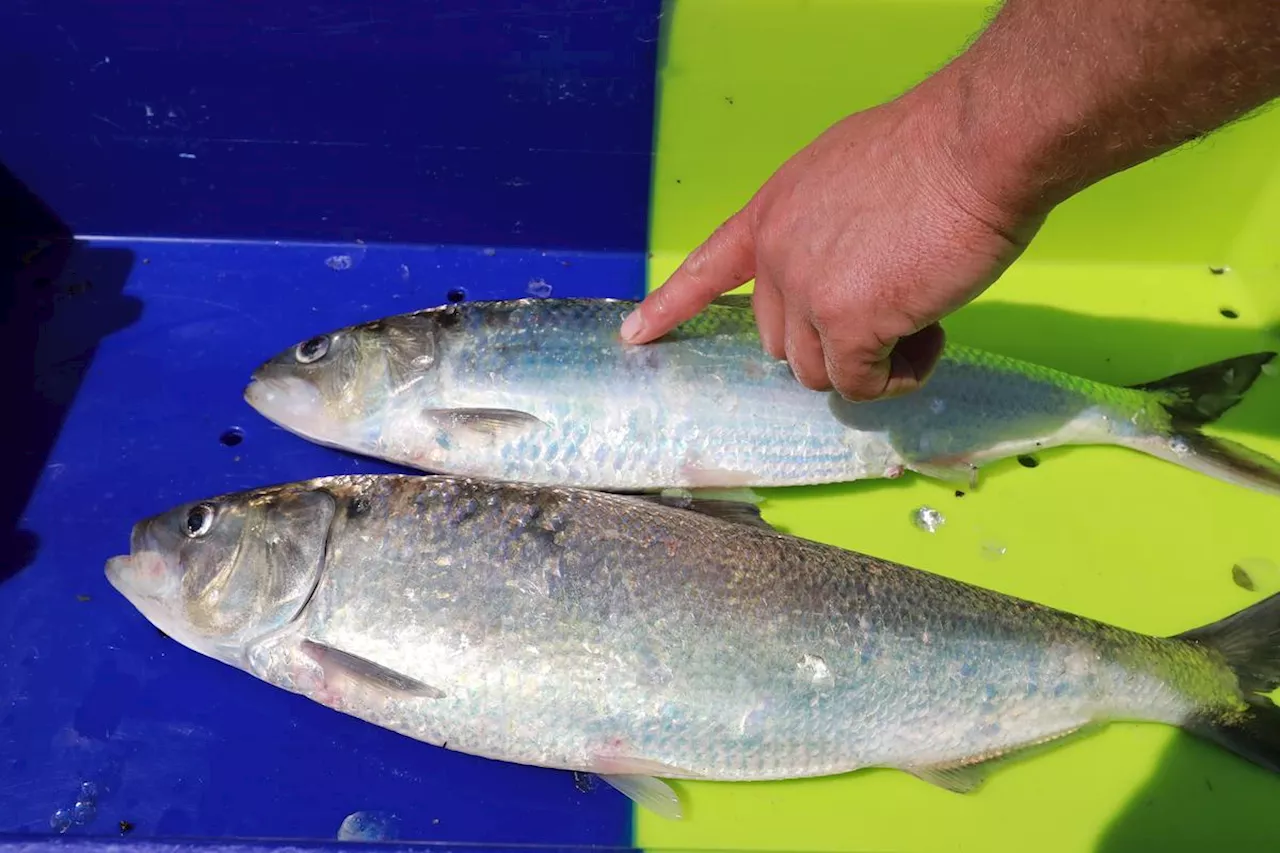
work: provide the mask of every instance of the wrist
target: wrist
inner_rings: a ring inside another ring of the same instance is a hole
[[[999,121],[1000,110],[974,92],[976,86],[968,71],[953,62],[896,100],[910,126],[911,139],[928,153],[922,160],[928,164],[926,177],[948,201],[1017,243],[1025,241],[1057,203],[1071,195],[1042,168],[1044,144],[1015,121],[1011,124]]]

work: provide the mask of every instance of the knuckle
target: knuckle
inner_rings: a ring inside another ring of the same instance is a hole
[[[828,379],[823,372],[808,364],[801,358],[792,357],[788,359],[793,373],[802,386],[810,390],[819,391],[829,387]]]
[[[823,297],[815,300],[811,303],[810,312],[813,324],[821,333],[836,329],[840,326],[847,313],[844,306],[837,301],[830,298]]]
[[[705,271],[713,256],[712,247],[712,241],[708,240],[700,245],[688,255],[682,266],[687,277],[694,280],[698,280],[704,275]]]

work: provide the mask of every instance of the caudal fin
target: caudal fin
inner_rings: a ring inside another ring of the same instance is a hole
[[[1153,381],[1129,386],[1150,394],[1169,416],[1168,433],[1133,441],[1134,448],[1230,483],[1280,495],[1280,461],[1233,441],[1204,434],[1200,428],[1215,421],[1241,401],[1246,393],[1276,356],[1276,352],[1259,352],[1228,359]]]
[[[1280,592],[1217,622],[1177,635],[1177,639],[1218,651],[1238,680],[1241,696],[1247,704],[1244,711],[1208,712],[1185,725],[1187,730],[1273,772],[1280,773],[1280,708],[1265,694],[1280,688]]]

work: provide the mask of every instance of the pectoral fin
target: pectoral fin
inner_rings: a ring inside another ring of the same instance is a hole
[[[336,676],[343,676],[383,691],[423,698],[436,699],[445,697],[444,692],[409,676],[401,674],[370,660],[306,638],[302,643],[302,650],[324,670],[326,684]]]
[[[508,438],[535,427],[546,426],[545,422],[532,414],[518,410],[472,408],[468,409],[425,409],[422,415],[437,426],[450,432],[466,432],[491,438],[496,437]]]
[[[657,777],[665,774],[689,778],[689,773],[655,761],[627,757],[612,756],[596,758],[593,770],[599,777],[638,804],[667,819],[682,820],[682,807],[678,797],[672,788]]]
[[[631,496],[646,501],[706,515],[726,521],[773,531],[777,530],[763,518],[757,505],[734,499],[701,497],[699,492],[677,492],[656,494],[640,494]]]
[[[682,808],[678,797],[669,785],[654,777],[635,775],[599,774],[600,778],[637,804],[653,812],[659,816],[671,820],[682,820]]]

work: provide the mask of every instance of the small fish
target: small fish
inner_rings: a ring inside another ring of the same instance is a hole
[[[257,368],[244,397],[262,416],[311,441],[426,471],[617,491],[788,486],[899,476],[907,470],[973,488],[980,465],[1068,443],[1122,445],[1233,483],[1280,494],[1280,463],[1247,447],[1200,432],[1238,402],[1275,353],[1245,355],[1130,388],[1105,384],[950,343],[930,382],[917,394],[856,404],[833,392],[811,392],[797,381],[786,362],[773,359],[761,349],[752,311],[730,295],[659,341],[639,347],[621,343],[617,329],[634,302],[616,300],[540,299],[453,304],[349,327],[303,341]]]
[[[1144,635],[878,558],[776,532],[751,505],[438,476],[347,475],[268,487],[180,505],[134,525],[130,554],[109,559],[105,575],[141,614],[184,646],[349,715],[427,743],[503,761],[596,774],[641,804],[671,819],[682,815],[682,803],[662,778],[738,781],[828,776],[870,767],[895,768],[952,791],[971,791],[998,760],[1117,719],[1174,725],[1270,770],[1280,772],[1280,710],[1263,694],[1280,686],[1280,594],[1213,624],[1166,638]]]

